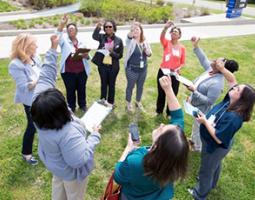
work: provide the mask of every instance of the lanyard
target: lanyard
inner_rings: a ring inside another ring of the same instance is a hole
[[[138,44],[137,42],[137,44],[140,54],[140,59],[143,60],[143,48],[142,44]]]
[[[221,110],[225,108],[225,105],[226,107],[229,103],[230,102],[226,102],[218,111],[211,115],[217,116],[215,115],[218,114]],[[218,118],[217,120],[214,124],[216,125],[218,122],[222,117],[227,110],[228,109],[224,110]]]

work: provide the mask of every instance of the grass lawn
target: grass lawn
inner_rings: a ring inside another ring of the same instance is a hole
[[[0,199],[7,200],[48,200],[51,196],[51,175],[40,161],[38,166],[29,166],[22,161],[20,152],[23,133],[26,125],[25,116],[22,105],[14,105],[13,100],[15,86],[14,82],[8,74],[7,69],[9,61],[7,58],[0,61],[0,102],[1,106],[0,115]],[[156,84],[156,77],[162,54],[162,49],[160,44],[152,45],[153,55],[149,62],[148,75],[145,83],[143,101],[146,113],[135,113],[129,116],[125,111],[125,95],[126,80],[122,63],[120,73],[118,76],[116,87],[116,103],[117,107],[114,111],[103,123],[101,144],[97,147],[95,156],[96,164],[95,169],[89,177],[89,183],[86,196],[86,200],[98,200],[106,185],[106,183],[112,171],[126,144],[128,125],[131,121],[137,121],[139,126],[142,138],[142,145],[149,145],[151,142],[151,133],[153,129],[161,123],[166,123],[167,119],[163,116],[159,117],[154,117],[155,105],[157,93]],[[253,116],[253,121],[245,124],[235,137],[235,142],[232,150],[224,161],[222,174],[217,187],[209,196],[208,200],[250,200],[254,199],[255,193],[255,131],[254,122],[255,116]],[[254,35],[237,37],[202,40],[200,45],[206,52],[209,58],[213,59],[219,57],[233,58],[238,60],[240,64],[240,70],[236,75],[240,83],[249,83],[255,85],[254,76],[255,78],[255,44]],[[191,153],[190,158],[189,173],[187,179],[183,182],[176,184],[175,191],[175,200],[192,200],[186,190],[187,187],[194,186],[198,170],[200,158],[198,153]],[[203,71],[192,51],[192,47],[189,41],[183,42],[187,49],[187,58],[186,65],[181,74],[191,79],[195,78]],[[99,76],[95,66],[93,64],[91,75],[88,80],[87,89],[87,99],[89,105],[99,97],[100,89],[100,85]],[[191,116],[185,116],[185,132],[190,137],[192,120]],[[178,97],[181,102],[189,93],[184,86],[180,86],[180,91]],[[59,76],[57,83],[57,87],[64,91],[63,82]],[[36,136],[34,144],[34,153],[37,158],[37,153],[38,137]],[[81,116],[81,112],[77,112],[77,115]]]

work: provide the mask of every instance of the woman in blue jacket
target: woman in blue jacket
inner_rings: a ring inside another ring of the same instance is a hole
[[[34,137],[36,130],[34,126],[33,122],[31,118],[30,109],[32,102],[32,96],[34,92],[34,89],[37,83],[39,76],[41,68],[41,62],[39,56],[36,55],[36,51],[37,47],[36,38],[29,34],[19,34],[15,39],[12,44],[11,61],[9,65],[9,72],[15,81],[16,85],[15,99],[15,103],[19,103],[23,104],[26,115],[27,121],[27,126],[23,137],[22,152],[22,157],[27,163],[35,166],[38,162],[32,155],[32,149]]]
[[[255,90],[249,85],[243,84],[237,85],[234,75],[230,72],[228,73],[233,76],[233,80],[230,86],[232,86],[222,102],[221,102],[215,106],[208,112],[206,116],[201,114],[198,115],[197,120],[200,124],[200,135],[202,143],[201,162],[198,181],[197,186],[193,189],[189,189],[189,191],[192,195],[194,199],[199,200],[206,200],[209,193],[212,189],[216,187],[218,180],[220,176],[221,169],[221,165],[222,161],[231,149],[233,142],[233,137],[242,126],[243,122],[250,120],[253,108],[255,101]],[[217,65],[224,67],[224,62],[219,59]]]
[[[184,124],[183,113],[179,103],[175,95],[171,86],[171,78],[165,76],[160,79],[160,83],[166,94],[171,117],[170,124],[166,125],[162,124],[152,132],[152,141],[153,143],[151,147],[141,147],[136,149],[136,144],[129,138],[128,143],[120,159],[115,168],[114,176],[114,180],[121,185],[121,200],[168,200],[172,198],[174,194],[173,188],[173,184],[176,180],[184,178],[187,170],[189,148],[188,143],[183,131]]]

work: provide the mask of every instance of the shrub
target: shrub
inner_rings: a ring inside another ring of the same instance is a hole
[[[30,0],[31,4],[35,6],[35,8],[40,9],[41,9],[45,7],[51,7],[49,8],[53,7],[66,5],[71,4],[76,2],[78,0]]]
[[[8,12],[17,10],[19,9],[11,5],[7,2],[3,1],[0,0],[0,12]]]

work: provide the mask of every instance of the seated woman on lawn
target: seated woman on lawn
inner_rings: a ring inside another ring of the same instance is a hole
[[[183,131],[184,123],[183,113],[179,103],[173,91],[171,84],[171,77],[163,76],[160,80],[160,84],[166,95],[171,117],[170,123],[166,125],[162,124],[152,132],[152,147],[143,147],[137,148],[137,143],[134,143],[129,136],[128,143],[120,159],[115,168],[114,177],[115,181],[122,186],[121,193],[121,200],[168,200],[172,198],[174,193],[173,190],[173,183],[179,179],[184,179],[187,170],[189,147],[188,143]]]

